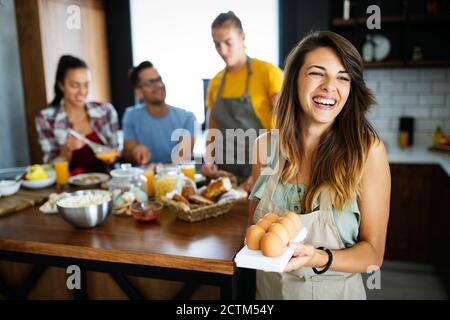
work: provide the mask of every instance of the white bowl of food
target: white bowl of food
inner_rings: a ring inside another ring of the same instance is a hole
[[[32,167],[36,167],[37,165],[33,166],[31,166],[27,168],[27,173],[25,176],[24,180],[22,182],[22,186],[23,186],[30,189],[36,189],[45,188],[51,186],[55,183],[56,179],[56,174],[54,170],[51,165],[40,165],[38,166],[42,168],[39,170],[44,170],[46,174],[44,178],[38,179],[29,179],[30,175],[29,174]]]
[[[71,193],[66,197],[57,201],[56,206],[63,219],[73,226],[81,228],[90,228],[98,226],[105,221],[112,211],[112,197],[110,192],[103,190],[84,190]]]
[[[4,197],[12,195],[16,193],[20,188],[21,184],[21,180],[17,181],[13,180],[0,180],[0,197]]]

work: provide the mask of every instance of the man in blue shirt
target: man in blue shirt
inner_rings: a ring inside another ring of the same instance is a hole
[[[163,163],[172,162],[172,156],[173,152],[181,158],[185,158],[190,159],[194,144],[195,118],[194,113],[169,105],[165,103],[166,93],[166,89],[163,81],[157,70],[150,61],[144,61],[130,71],[130,79],[133,86],[135,95],[144,103],[132,107],[128,107],[124,115],[122,124],[124,135],[124,156],[127,160],[140,165],[146,164],[150,161]],[[172,141],[172,133],[177,129],[184,129],[184,133],[176,136],[182,136],[180,141]],[[176,147],[191,151],[180,154],[174,148]]]

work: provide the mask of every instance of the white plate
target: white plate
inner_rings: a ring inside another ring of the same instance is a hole
[[[102,173],[87,173],[85,174],[81,174],[73,176],[69,178],[69,183],[70,183],[77,186],[94,186],[109,180],[110,179],[109,175]],[[91,177],[95,177],[99,178],[97,182],[86,182],[82,180],[88,178],[93,178]]]
[[[51,170],[52,171],[48,170],[47,173],[49,177],[47,179],[33,180],[23,180],[22,182],[22,186],[23,186],[30,189],[36,189],[45,188],[50,186],[54,184],[56,180],[56,176],[55,171]]]
[[[385,59],[389,54],[391,45],[389,39],[384,36],[380,34],[377,34],[373,35],[372,40],[374,43],[374,59],[377,61],[381,61]]]
[[[286,247],[282,255],[278,257],[267,257],[262,254],[261,250],[252,250],[245,246],[238,252],[235,258],[236,265],[239,267],[262,270],[267,271],[279,272],[283,272],[288,262],[292,256],[294,252],[289,246]],[[293,239],[294,240],[290,242],[300,242],[306,238],[307,230],[304,226]]]

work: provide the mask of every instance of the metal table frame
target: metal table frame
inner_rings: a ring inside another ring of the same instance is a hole
[[[220,286],[220,296],[222,300],[228,300],[252,298],[252,289],[244,285],[244,290],[238,293],[238,280],[241,276],[243,269],[237,268],[234,275],[229,275],[205,272],[139,265],[101,261],[35,254],[19,252],[0,250],[0,260],[24,263],[33,264],[33,268],[17,288],[9,288],[1,277],[0,280],[0,292],[8,299],[26,299],[29,292],[33,289],[40,278],[48,267],[55,267],[66,268],[71,265],[76,265],[80,267],[81,273],[81,289],[73,289],[74,299],[87,299],[86,274],[87,271],[91,271],[104,273],[108,273],[126,295],[129,299],[138,300],[145,299],[139,290],[132,285],[126,276],[133,276],[166,280],[180,281],[185,283],[185,286],[175,295],[174,299],[178,300],[190,298],[197,289],[202,285]]]

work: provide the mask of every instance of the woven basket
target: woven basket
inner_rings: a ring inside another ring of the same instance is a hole
[[[218,216],[226,213],[230,211],[233,206],[236,202],[236,200],[230,201],[219,204],[215,204],[198,208],[193,210],[186,211],[182,210],[170,205],[168,205],[169,210],[176,214],[178,218],[188,222],[195,222]]]

